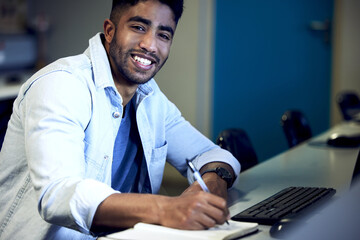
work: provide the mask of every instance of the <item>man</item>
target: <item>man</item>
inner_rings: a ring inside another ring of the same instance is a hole
[[[230,153],[213,144],[185,121],[176,107],[160,91],[153,78],[167,60],[177,24],[182,13],[183,1],[161,0],[146,0],[134,1],[114,0],[110,19],[104,20],[104,34],[98,34],[89,41],[89,48],[81,55],[61,59],[40,70],[24,84],[15,103],[0,157],[0,188],[1,194],[0,239],[91,239],[104,231],[131,227],[139,221],[183,229],[205,229],[225,222],[229,217],[226,201],[227,188],[231,187],[240,170],[239,163]],[[149,194],[158,192],[162,179],[165,161],[171,164],[190,180],[191,184],[180,197],[172,197]],[[191,159],[200,170],[211,193],[203,192],[186,165],[186,159]]]

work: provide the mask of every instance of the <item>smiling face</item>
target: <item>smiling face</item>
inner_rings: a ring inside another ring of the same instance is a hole
[[[120,82],[125,81],[129,84],[142,84],[148,81],[159,71],[166,61],[168,57],[176,25],[173,13],[169,7],[157,1],[150,0],[148,1],[142,1],[126,10],[122,14],[118,23],[113,23],[109,20],[105,21],[104,26],[106,43],[105,46],[108,52],[113,74],[115,80]]]

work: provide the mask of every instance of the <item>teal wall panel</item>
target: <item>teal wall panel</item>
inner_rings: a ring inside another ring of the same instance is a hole
[[[310,28],[310,22],[315,21],[323,21],[327,20],[331,23],[333,12],[333,1],[326,0],[217,0],[215,4],[215,44],[213,108],[213,132],[214,138],[222,129],[234,127],[242,128],[248,133],[261,162],[287,149],[287,144],[280,125],[280,117],[286,109],[299,109],[306,115],[309,121],[314,135],[318,134],[329,127],[331,74],[331,42],[326,39],[327,31],[316,31]]]

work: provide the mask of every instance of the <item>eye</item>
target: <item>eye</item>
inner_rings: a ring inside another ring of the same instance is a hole
[[[135,25],[131,27],[133,29],[137,31],[144,32],[145,30],[145,28],[143,26],[139,25]]]
[[[166,41],[170,41],[171,40],[171,36],[169,34],[159,33],[159,35],[158,33],[159,37]]]

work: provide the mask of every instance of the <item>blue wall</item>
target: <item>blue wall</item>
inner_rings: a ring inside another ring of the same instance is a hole
[[[215,44],[213,132],[214,138],[223,129],[233,127],[243,128],[248,134],[261,162],[287,149],[287,144],[280,125],[280,118],[286,109],[299,109],[304,112],[310,123],[314,135],[326,130],[329,126],[331,71],[331,43],[324,41],[324,32],[314,31],[309,28],[309,23],[313,20],[319,20],[332,19],[333,9],[333,2],[328,0],[217,0],[215,6]]]

